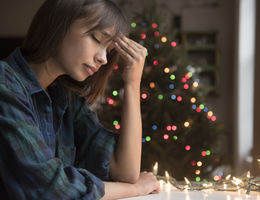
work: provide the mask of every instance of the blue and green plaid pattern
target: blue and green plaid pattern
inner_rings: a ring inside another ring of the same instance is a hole
[[[111,155],[114,150],[116,142],[116,135],[102,126],[99,122],[95,113],[89,108],[84,99],[74,95],[72,99],[68,99],[65,89],[57,82],[49,87],[50,97],[42,88],[22,55],[21,51],[18,47],[9,57],[0,62],[0,156],[0,192],[10,199],[17,199],[21,200],[30,199],[46,199],[50,200],[67,199],[100,199],[104,194],[104,185],[102,180],[109,180],[109,160]]]

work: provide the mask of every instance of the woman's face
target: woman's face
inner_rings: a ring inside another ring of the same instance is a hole
[[[114,43],[111,39],[111,35],[113,34],[113,28],[108,28],[87,33],[88,29],[84,23],[84,19],[78,19],[72,24],[61,45],[58,51],[57,57],[55,56],[54,60],[60,70],[64,74],[68,75],[72,78],[77,81],[83,81],[89,76],[93,75],[103,65],[107,63],[107,53],[114,48]]]

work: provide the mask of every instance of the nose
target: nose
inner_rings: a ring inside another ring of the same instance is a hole
[[[96,53],[95,60],[95,61],[102,65],[108,64],[107,63],[107,58],[106,49],[101,49]]]

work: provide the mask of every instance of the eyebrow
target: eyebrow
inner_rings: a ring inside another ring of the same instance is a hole
[[[103,30],[101,30],[101,32],[104,36],[112,38],[112,35]]]

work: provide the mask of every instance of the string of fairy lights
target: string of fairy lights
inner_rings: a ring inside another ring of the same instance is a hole
[[[191,181],[184,177],[184,181],[176,181],[175,177],[171,177],[167,171],[165,171],[165,176],[158,175],[158,162],[155,163],[152,171],[159,181],[161,188],[165,189],[169,191],[174,187],[181,191],[194,190],[205,190],[212,189],[218,191],[234,191],[239,192],[243,189],[248,194],[252,191],[256,191],[260,192],[260,177],[253,177],[249,171],[241,175],[239,178],[229,175],[224,176],[223,172],[220,172],[214,176],[213,181],[209,181],[205,179],[201,180],[199,176],[201,172],[200,168],[203,164],[201,160],[196,161],[191,161],[191,165],[197,168],[194,173],[196,174],[195,181]],[[195,97],[191,97],[189,101],[191,105],[191,109],[198,113],[205,113],[205,117],[213,122],[216,122],[216,117],[213,112],[213,111],[203,104],[199,103]],[[166,76],[171,82],[168,87],[172,93],[170,96],[170,100],[174,102],[181,102],[184,100],[185,96],[174,94],[176,76],[169,67],[165,67],[162,69]],[[191,89],[195,89],[199,87],[201,79],[193,78],[193,72],[188,72],[181,79],[183,89],[187,91]],[[182,128],[191,128],[191,123],[187,120],[181,125],[171,124],[166,125],[165,129],[169,132],[175,132],[182,126]],[[119,90],[113,90],[111,96],[106,98],[107,103],[112,106],[117,106],[117,101],[114,99],[121,94]],[[174,49],[177,45],[177,41],[171,41],[165,36],[161,36],[160,41],[165,44],[168,42]],[[160,33],[158,30],[158,24],[152,22],[153,34],[154,37],[160,37]],[[210,149],[205,149],[201,151],[201,157],[210,156],[212,153]],[[149,101],[149,92],[142,92],[141,97],[142,101]],[[113,125],[116,130],[120,130],[120,124],[118,120],[113,120]],[[163,140],[168,140],[171,138],[169,133],[162,134]],[[142,138],[142,142],[150,142],[152,139],[151,135],[144,138]],[[154,132],[162,128],[155,124],[154,123],[151,128]],[[148,86],[153,90],[156,86],[156,82],[151,81]],[[147,33],[140,33],[140,39],[143,40],[147,39]],[[158,101],[162,101],[166,97],[162,94],[158,94]],[[153,60],[153,66],[155,67],[161,64],[157,60]],[[190,151],[192,148],[188,143],[185,147],[185,151]],[[136,28],[137,24],[135,22],[131,23],[131,28]],[[173,134],[172,139],[176,141],[178,140],[178,136]],[[161,46],[156,42],[153,47],[157,49]],[[143,22],[141,25],[146,28],[147,23]],[[117,70],[120,68],[116,65],[113,70]],[[260,162],[260,158],[256,161]]]
[[[251,191],[255,191],[260,192],[260,177],[253,177],[250,173],[250,171],[248,171],[243,174],[238,178],[229,174],[224,178],[221,180],[215,180],[210,182],[206,181],[202,182],[203,181],[197,182],[193,182],[189,181],[186,177],[184,177],[184,181],[176,181],[175,177],[171,177],[167,171],[165,171],[165,176],[162,176],[158,175],[158,162],[156,162],[154,166],[152,171],[159,181],[161,189],[165,189],[166,191],[170,191],[173,187],[181,191],[185,191],[189,190],[194,191],[203,190],[207,190],[212,189],[216,191],[225,191],[240,192],[245,190],[246,194],[250,194]],[[260,159],[257,159],[258,162],[260,162]]]
[[[160,127],[155,122],[150,128],[155,132],[162,129],[167,130],[162,135],[162,139],[166,141],[167,140],[172,139],[176,142],[179,138],[178,135],[174,134],[178,129],[183,128],[191,128],[192,124],[189,120],[185,120],[182,124],[178,125],[174,123],[166,125],[165,127]],[[169,79],[170,83],[168,87],[170,94],[170,101],[176,103],[184,101],[185,97],[185,91],[183,95],[174,93],[174,90],[177,89],[175,84],[176,76],[173,71],[170,67],[163,67],[162,69],[166,79]],[[195,96],[189,99],[190,109],[194,110],[194,112],[201,113],[205,113],[205,117],[214,123],[216,121],[216,117],[212,111],[206,105],[199,103]],[[181,79],[181,86],[184,91],[193,90],[199,88],[200,84],[200,79],[193,77],[193,72],[187,72]],[[111,106],[117,106],[116,98],[120,95],[120,90],[113,90],[111,94],[106,98],[106,102]],[[202,180],[199,175],[201,174],[201,170],[199,169],[203,164],[201,160],[195,161],[194,160],[190,162],[192,166],[197,168],[194,172],[196,176],[194,180],[198,182]],[[165,36],[161,36],[160,41],[165,44],[168,42],[171,47],[174,48],[178,45],[176,41],[171,41]],[[149,101],[150,95],[147,91],[145,92],[141,92],[140,96],[142,101]],[[157,29],[159,24],[152,23],[152,28],[154,29],[153,36],[156,37],[160,37],[160,33]],[[210,149],[203,149],[200,153],[202,157],[210,156],[212,153]],[[152,136],[149,135],[142,138],[142,143],[151,142]],[[113,120],[113,125],[116,130],[120,130],[120,124],[118,120]],[[160,101],[165,100],[166,95],[162,94],[157,94],[157,100]],[[151,81],[148,85],[152,91],[157,85],[155,81]],[[160,66],[159,60],[154,59],[152,63],[154,67]],[[147,39],[147,34],[141,32],[140,36],[140,40],[143,40]],[[222,179],[222,174],[214,176],[214,180],[218,181]],[[192,146],[186,143],[185,148],[186,151],[191,151]],[[131,25],[132,28],[136,28],[137,24],[133,22]],[[119,69],[118,64],[113,67],[115,71]],[[159,44],[154,44],[154,48],[159,48]],[[143,28],[147,26],[146,23],[142,23]],[[147,52],[147,57],[149,54]]]

